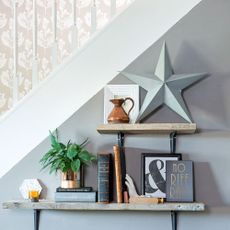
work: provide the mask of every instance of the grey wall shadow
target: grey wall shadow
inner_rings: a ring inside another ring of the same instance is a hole
[[[209,208],[216,207],[220,207],[230,208],[229,206],[225,204],[221,196],[220,189],[217,185],[214,175],[209,162],[196,162],[195,160],[194,165],[194,175],[195,195],[195,200],[199,202],[203,202]],[[188,154],[183,154],[183,160],[190,160]]]
[[[196,199],[205,203],[209,207],[217,207],[221,206],[224,207],[228,207],[227,206],[223,201],[218,187],[216,182],[214,178],[215,178],[210,166],[211,165],[207,162],[195,162],[194,166],[195,176],[195,177]]]
[[[42,188],[41,194],[40,195],[40,199],[46,199],[47,198],[48,188],[43,182],[42,180],[38,179],[39,182]]]

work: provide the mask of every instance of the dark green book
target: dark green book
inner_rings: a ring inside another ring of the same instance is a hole
[[[104,153],[102,154],[98,154],[97,159],[98,157],[98,202],[101,203],[109,203],[110,201],[111,193],[110,195],[111,189],[111,154],[109,153]]]

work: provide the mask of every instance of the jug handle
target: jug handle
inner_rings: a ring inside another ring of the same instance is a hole
[[[125,98],[123,103],[128,100],[130,100],[132,103],[132,105],[130,109],[129,110],[127,115],[129,116],[130,113],[134,106],[134,102],[132,98],[128,97],[126,98]]]

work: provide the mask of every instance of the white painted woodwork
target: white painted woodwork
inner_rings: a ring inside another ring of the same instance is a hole
[[[73,12],[73,19],[72,34],[72,48],[74,51],[77,47],[78,49],[78,35],[77,20],[77,15],[78,17],[77,13],[76,4],[76,0],[73,0],[72,8]]]
[[[18,95],[19,91],[18,86],[19,88],[19,82],[17,74],[18,60],[18,32],[17,21],[18,17],[17,10],[18,4],[17,0],[15,0],[13,3],[13,85],[12,90],[13,104],[15,105],[18,101]]]
[[[58,64],[58,43],[59,42],[55,41],[52,46],[52,67],[54,71],[57,66]]]
[[[97,203],[91,203],[69,202],[57,202],[45,200],[41,200],[38,202],[31,202],[27,200],[20,201],[8,201],[3,203],[2,205],[4,209],[28,209],[51,210],[72,210],[87,211],[91,210],[96,211],[155,211],[193,211],[204,211],[206,206],[202,203],[178,203],[180,202],[174,203],[169,203],[149,204],[119,203],[111,203],[107,204]]]
[[[116,0],[110,0],[110,5],[111,3],[110,9],[111,7],[110,12],[111,15],[110,15],[112,19],[115,15],[116,13]]]
[[[38,68],[37,51],[37,28],[37,9],[36,0],[33,0],[33,49],[32,47],[33,53],[32,70],[32,87],[35,87],[38,83]]]
[[[53,70],[54,70],[58,63],[58,50],[57,33],[57,4],[56,0],[53,0],[52,9],[52,15],[53,31],[53,37],[52,54],[52,64]]]
[[[92,0],[91,9],[91,35],[95,33],[97,29],[97,13],[96,0]]]
[[[193,8],[201,0],[189,0],[191,1],[177,0],[172,1],[164,0],[136,0],[130,7],[117,17],[99,33],[94,36],[84,47],[70,57],[50,75],[50,77],[42,83],[34,90],[22,99],[12,110],[1,117],[0,124],[1,150],[0,175],[1,178],[7,172],[33,149],[43,141],[48,135],[48,130],[53,130],[58,127],[71,116],[83,105],[117,75],[119,71],[124,69],[142,53],[155,42],[167,31]]]

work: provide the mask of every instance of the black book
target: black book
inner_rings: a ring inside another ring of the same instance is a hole
[[[194,189],[193,162],[191,161],[167,161],[166,164],[166,199],[167,201],[176,202],[193,202],[194,200]]]
[[[106,153],[102,154],[98,154],[98,202],[101,203],[109,203],[110,199],[111,185],[110,187],[111,181],[111,170],[112,172],[111,165],[111,154],[109,153]]]
[[[93,190],[92,187],[88,187],[74,188],[64,188],[58,187],[57,189],[56,187],[56,192],[91,192]]]

